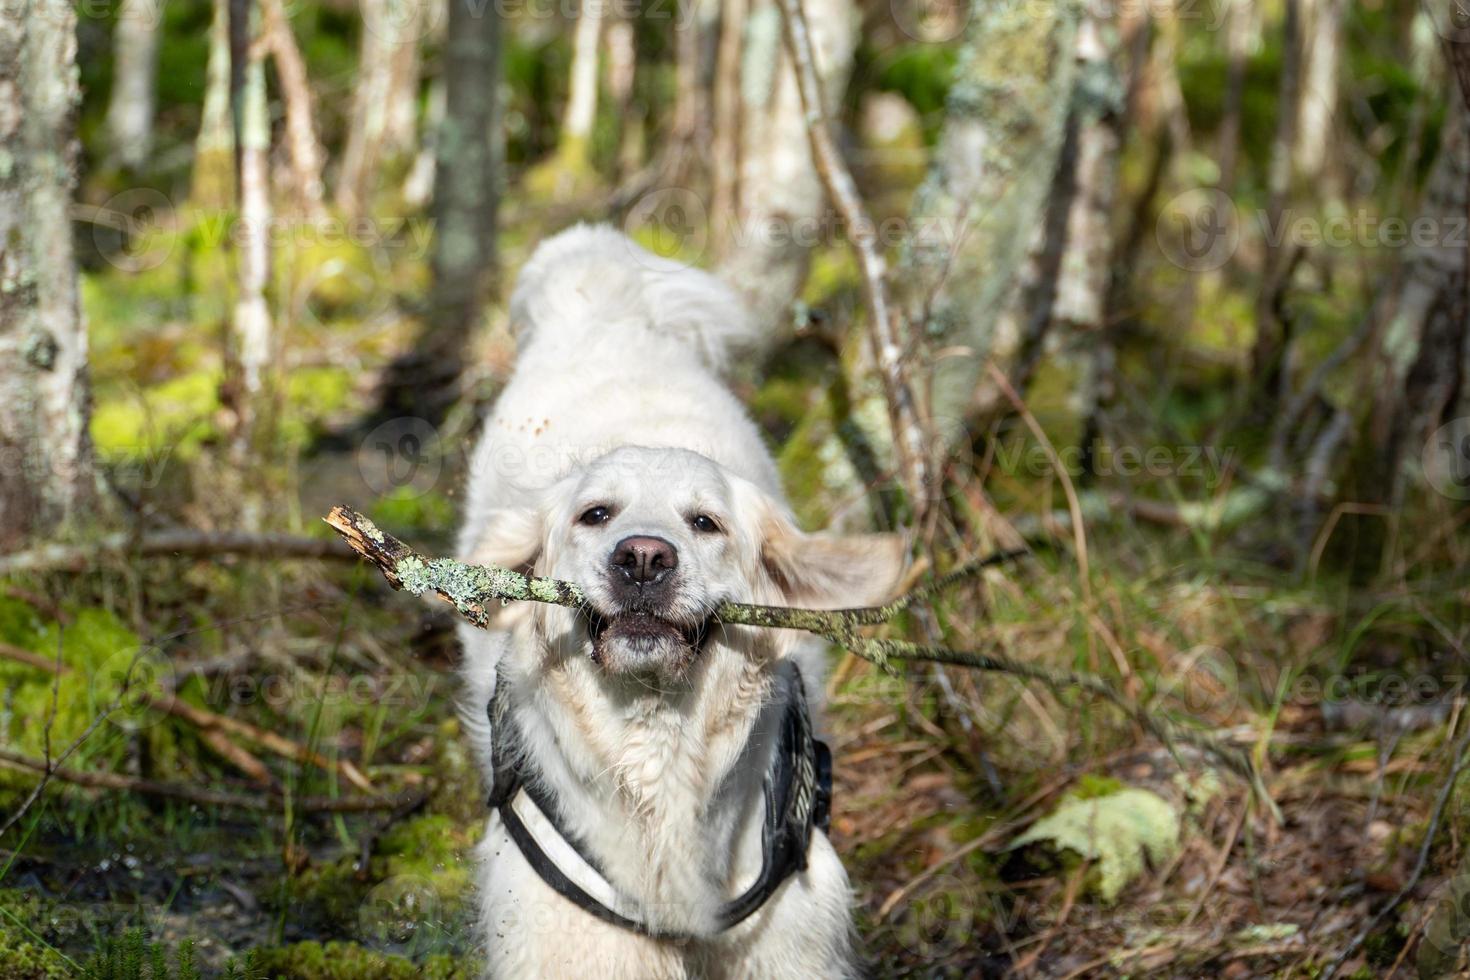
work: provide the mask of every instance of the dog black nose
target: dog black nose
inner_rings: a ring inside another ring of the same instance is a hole
[[[610,559],[611,566],[621,572],[630,581],[640,586],[659,582],[678,566],[677,552],[671,543],[661,538],[650,536],[629,536],[615,546]]]

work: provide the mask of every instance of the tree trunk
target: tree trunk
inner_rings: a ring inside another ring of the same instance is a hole
[[[1103,322],[1110,278],[1113,238],[1111,230],[1121,138],[1120,124],[1126,95],[1119,71],[1119,34],[1114,24],[1098,11],[1086,12],[1076,34],[1076,83],[1043,219],[1037,226],[1017,288],[998,323],[997,336],[1019,337],[1012,359],[998,361],[1017,391],[1024,393],[1048,346],[1060,348],[1076,363],[1079,416],[1089,417],[1094,393],[1099,387],[1093,358],[1079,358],[1083,347],[1091,347]],[[1011,410],[1010,403],[994,385],[982,383],[970,408],[979,431],[987,430],[990,420]]]
[[[156,66],[162,15],[161,5],[153,0],[123,0],[114,31],[113,58],[114,69],[108,110],[106,119],[110,145],[120,163],[132,170],[146,163],[151,152],[156,101]]]
[[[234,140],[231,116],[231,64],[229,13],[229,0],[213,0],[213,18],[211,23],[204,98],[199,132],[196,138],[191,188],[191,202],[196,208],[216,211],[229,208],[234,199],[235,187]]]
[[[1305,55],[1306,65],[1302,86],[1296,147],[1296,167],[1304,183],[1313,187],[1323,177],[1338,103],[1338,85],[1342,48],[1343,0],[1312,0]]]
[[[791,332],[791,308],[804,284],[810,249],[833,238],[825,192],[813,163],[807,137],[807,125],[789,55],[783,49],[781,16],[774,0],[751,0],[746,18],[740,76],[739,173],[733,227],[717,229],[731,246],[720,270],[724,277],[744,293],[772,345]],[[837,118],[851,70],[856,37],[855,12],[850,0],[808,0],[805,4],[815,50],[816,67],[830,118]]]
[[[913,240],[904,257],[900,280],[907,290],[906,302],[934,345],[951,353],[935,364],[930,396],[934,418],[956,420],[966,416],[986,361],[993,358],[1000,364],[1012,363],[1022,347],[1022,335],[999,316],[1011,297],[1020,267],[1027,257],[1028,231],[1041,225],[1061,152],[1077,73],[1077,18],[1069,5],[977,5],[947,105],[945,124],[928,177],[915,196],[911,217]]]
[[[561,139],[563,147],[585,157],[595,118],[597,105],[599,66],[599,52],[604,6],[599,0],[583,0],[575,29],[568,101],[564,112]]]
[[[231,394],[235,416],[232,451],[235,464],[246,472],[254,465],[259,420],[268,400],[268,379],[272,350],[272,318],[265,294],[270,281],[270,238],[271,212],[269,172],[270,126],[267,99],[263,49],[258,43],[232,44],[232,50],[247,52],[237,99],[238,190],[240,203],[237,265],[238,287],[233,317],[232,356],[238,371],[237,385]],[[256,41],[251,25],[254,5],[247,0],[238,0],[232,10],[232,21],[238,16],[246,23],[232,23],[232,32],[243,32],[250,42]],[[244,523],[247,530],[254,530],[260,517],[247,506]]]
[[[1219,178],[1217,186],[1228,195],[1234,186],[1240,147],[1240,137],[1246,76],[1246,62],[1253,35],[1255,7],[1251,0],[1228,0],[1227,25],[1227,73],[1221,124],[1218,129],[1218,144]]]
[[[265,38],[276,66],[286,118],[285,137],[291,163],[292,179],[299,206],[308,219],[317,219],[323,216],[322,149],[315,130],[313,104],[305,63],[297,44],[281,0],[262,0]]]
[[[617,167],[619,177],[635,172],[640,165],[643,152],[643,120],[641,115],[635,116],[632,100],[637,68],[637,52],[634,22],[627,17],[615,16],[608,25],[606,32],[607,79],[609,94],[621,125],[621,131]]]
[[[470,335],[479,322],[494,272],[500,153],[498,97],[500,23],[494,9],[475,0],[449,0],[448,30],[444,54],[445,116],[437,134],[433,210],[435,229],[431,266],[433,282],[429,313],[414,348],[391,365],[383,384],[380,414],[387,419],[411,414],[436,423],[452,403]]]
[[[350,220],[364,213],[382,165],[410,153],[416,140],[418,73],[418,44],[427,26],[425,0],[362,0],[363,22],[357,81],[335,197],[336,203]]]
[[[76,20],[70,0],[0,0],[0,152],[9,164],[0,170],[0,550],[38,533],[52,534],[80,515],[93,489],[88,421],[87,338],[79,303],[69,212],[76,176],[77,149],[74,121],[80,97],[76,64]]]
[[[1282,386],[1288,378],[1285,361],[1290,341],[1290,324],[1278,314],[1291,262],[1285,237],[1267,242],[1255,310],[1256,335],[1251,354],[1250,417],[1260,424],[1270,421],[1283,398]],[[1271,147],[1265,220],[1267,229],[1282,229],[1293,183],[1302,54],[1301,0],[1285,0],[1282,27],[1282,66],[1277,99],[1277,124]]]
[[[1408,250],[1395,310],[1380,342],[1368,388],[1374,405],[1345,490],[1346,498],[1397,510],[1403,503],[1406,461],[1423,446],[1429,433],[1456,413],[1456,398],[1463,394],[1468,380],[1461,375],[1470,352],[1470,316],[1467,312],[1467,251],[1463,238],[1470,188],[1470,145],[1463,111],[1449,113],[1443,143],[1426,188],[1422,216],[1439,238],[1433,243],[1416,244]],[[1339,533],[1358,579],[1366,579],[1381,568],[1393,543],[1382,516],[1347,517]]]
[[[731,237],[720,230],[732,227],[736,212],[740,163],[741,80],[741,62],[745,24],[745,0],[723,0],[720,6],[720,24],[712,98],[714,116],[711,153],[712,202],[709,216],[712,230],[717,231],[717,243],[722,249],[729,244]]]

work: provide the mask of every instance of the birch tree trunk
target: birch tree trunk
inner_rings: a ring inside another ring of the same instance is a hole
[[[70,0],[0,0],[0,154],[8,163],[0,172],[0,548],[7,548],[34,534],[52,533],[80,515],[93,489],[88,431],[87,338],[78,296],[69,213],[76,176],[75,116],[80,97],[76,64],[76,20]]]
[[[575,27],[568,99],[564,110],[553,169],[563,183],[569,181],[573,184],[590,171],[590,143],[597,110],[600,51],[605,4],[605,0],[582,0]]]
[[[1302,87],[1295,155],[1297,169],[1305,184],[1312,185],[1323,177],[1338,103],[1338,77],[1341,61],[1344,0],[1312,0],[1309,9],[1309,21],[1304,56],[1306,63]]]
[[[643,153],[643,118],[634,113],[632,99],[637,68],[637,52],[634,22],[627,17],[615,16],[608,25],[605,33],[607,66],[607,81],[610,97],[621,126],[617,168],[619,178],[638,169]]]
[[[945,351],[932,368],[931,408],[935,419],[957,420],[968,414],[986,360],[1012,364],[1024,341],[1015,321],[999,316],[1008,304],[1034,228],[1040,226],[1064,141],[1077,71],[1077,12],[1070,4],[1022,5],[976,3],[947,105],[945,123],[929,174],[916,194],[911,214],[912,241],[902,257],[900,276],[912,318],[922,323],[933,349]]]
[[[113,36],[113,78],[106,121],[111,149],[124,166],[135,169],[144,164],[151,153],[156,102],[156,79],[157,57],[162,17],[162,0],[122,0]]]
[[[223,210],[233,203],[235,187],[234,138],[231,117],[231,92],[229,0],[213,0],[213,16],[210,29],[205,88],[199,133],[196,137],[190,196],[194,207],[207,210]]]
[[[385,164],[412,152],[416,137],[419,41],[426,29],[426,0],[362,0],[363,26],[359,56],[358,77],[335,196],[336,203],[350,220],[365,212],[379,172]]]
[[[233,356],[238,368],[238,389],[233,393],[236,422],[232,448],[235,465],[248,470],[254,462],[259,420],[268,397],[268,379],[272,350],[272,318],[265,294],[270,280],[270,238],[271,212],[269,171],[270,123],[268,112],[263,48],[256,42],[244,47],[248,52],[243,69],[243,83],[239,93],[237,140],[239,147],[239,185],[238,288],[233,319]],[[259,515],[247,508],[244,522],[248,530],[258,524]],[[241,4],[248,19],[253,5]]]
[[[740,69],[739,166],[732,227],[716,229],[728,245],[720,273],[745,295],[759,321],[768,326],[768,343],[772,345],[791,332],[791,308],[805,281],[810,250],[831,237],[835,222],[827,219],[826,194],[812,160],[806,131],[807,124],[789,55],[783,50],[781,14],[774,0],[751,0],[746,17]],[[815,52],[815,65],[830,117],[836,118],[851,71],[856,36],[855,11],[849,0],[809,0],[805,5]]]
[[[453,401],[471,333],[480,321],[495,267],[495,240],[501,154],[498,99],[500,24],[496,7],[476,0],[447,0],[449,8],[443,63],[445,109],[435,142],[436,162],[432,211],[436,226],[430,265],[433,281],[429,315],[412,350],[391,365],[383,383],[380,413],[389,418],[412,414],[436,423]]]

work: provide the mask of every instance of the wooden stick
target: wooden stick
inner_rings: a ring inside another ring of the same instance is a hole
[[[814,610],[726,602],[714,609],[714,618],[723,624],[800,630],[818,635],[891,672],[894,660],[935,662],[1009,674],[1045,683],[1054,689],[1079,688],[1107,699],[1172,750],[1181,744],[1195,745],[1248,782],[1275,816],[1277,811],[1248,755],[1206,732],[1186,727],[1174,720],[1145,710],[1101,675],[1064,671],[1012,659],[997,653],[985,654],[862,635],[860,627],[883,623],[921,598],[985,568],[1017,559],[1025,552],[1007,552],[969,562],[953,572],[884,606],[833,610]],[[490,622],[489,608],[507,601],[536,601],[575,608],[586,604],[586,594],[575,584],[550,578],[526,576],[506,568],[470,565],[446,558],[427,559],[356,511],[338,505],[325,519],[357,552],[377,566],[393,586],[415,595],[435,593],[449,601],[468,621],[484,629]]]
[[[830,199],[847,227],[848,238],[858,256],[870,321],[869,339],[887,402],[900,471],[915,517],[915,526],[923,527],[933,475],[931,471],[923,418],[904,364],[909,351],[907,323],[889,298],[886,261],[874,240],[877,227],[867,212],[855,182],[840,153],[826,110],[826,100],[816,68],[812,39],[801,0],[778,0],[783,16],[787,49],[791,58],[800,97],[806,116],[813,161]]]
[[[192,557],[204,557],[227,554],[264,558],[286,558],[349,559],[354,556],[337,541],[273,533],[207,532],[185,529],[174,529],[137,535],[130,532],[113,533],[83,545],[52,544],[0,558],[0,576],[49,571],[82,571],[94,566],[102,557],[172,555]]]
[[[224,806],[255,811],[272,812],[285,805],[286,797],[277,787],[259,795],[242,794],[179,782],[150,780],[118,773],[88,771],[47,766],[43,761],[0,748],[0,763],[86,788],[118,790],[213,806]],[[398,809],[414,800],[420,791],[386,796],[294,797],[289,801],[293,809],[312,812],[349,813]]]
[[[179,718],[198,728],[209,746],[252,778],[262,782],[272,782],[273,778],[256,757],[225,739],[225,733],[232,733],[259,745],[278,756],[338,773],[363,792],[372,792],[374,788],[370,780],[349,760],[333,761],[294,741],[241,720],[194,705],[175,696],[150,697],[147,706]],[[0,642],[0,656],[55,675],[71,672],[68,666],[11,644]]]

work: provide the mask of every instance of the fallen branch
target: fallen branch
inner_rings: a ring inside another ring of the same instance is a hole
[[[285,806],[286,795],[274,787],[262,794],[245,794],[197,786],[183,782],[150,780],[119,773],[70,769],[49,766],[42,760],[0,749],[0,764],[85,788],[117,790],[211,806],[223,806],[255,811],[272,812]],[[388,796],[292,797],[289,802],[294,811],[344,813],[394,810],[412,803],[422,790]]]
[[[186,528],[140,534],[119,531],[83,545],[52,544],[0,558],[0,576],[49,571],[84,571],[105,557],[174,555],[184,557],[204,557],[227,554],[274,559],[285,558],[348,559],[354,556],[337,541],[273,533],[205,532]]]
[[[860,628],[884,623],[917,602],[984,569],[1019,559],[1026,552],[1009,551],[977,559],[883,606],[832,610],[814,610],[725,602],[714,611],[714,618],[722,624],[802,630],[819,636],[891,672],[894,660],[934,662],[1008,674],[1042,682],[1055,689],[1082,689],[1111,701],[1137,724],[1172,749],[1186,743],[1207,752],[1228,769],[1245,778],[1274,813],[1275,807],[1248,755],[1203,731],[1188,728],[1169,718],[1144,710],[1115,685],[1099,675],[1057,670],[995,654],[976,653],[894,639],[864,636]],[[575,608],[586,603],[586,595],[578,585],[555,579],[523,575],[506,568],[470,565],[446,558],[427,559],[356,511],[338,505],[325,519],[355,551],[376,565],[393,586],[414,595],[439,594],[474,625],[484,628],[490,623],[490,609],[509,601],[536,601]]]
[[[374,791],[370,780],[349,760],[332,760],[288,738],[235,718],[194,705],[173,695],[155,696],[147,695],[147,706],[178,718],[196,727],[202,739],[217,753],[253,779],[265,783],[274,782],[273,777],[253,755],[228,740],[227,734],[233,734],[256,744],[281,757],[339,774],[359,789],[368,792]],[[0,657],[58,676],[69,673],[71,668],[67,665],[5,642],[0,642]]]

